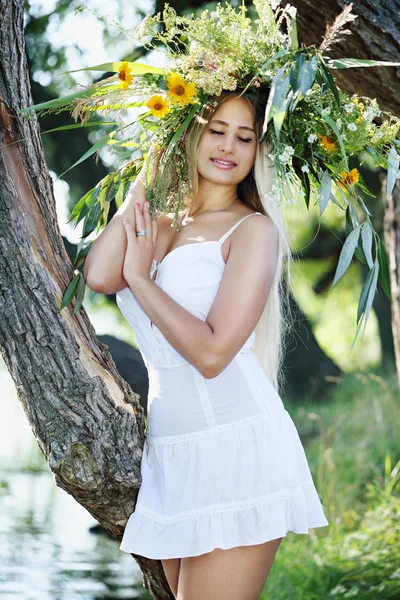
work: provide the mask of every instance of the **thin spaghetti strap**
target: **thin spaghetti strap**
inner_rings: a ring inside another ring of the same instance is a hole
[[[243,221],[248,217],[258,214],[262,214],[259,212],[254,212],[256,213],[251,213],[247,215],[246,215],[241,219],[227,232],[218,240],[221,246],[224,242],[229,236],[240,224]]]

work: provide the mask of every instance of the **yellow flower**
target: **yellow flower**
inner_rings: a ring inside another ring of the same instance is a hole
[[[355,168],[353,168],[350,172],[346,173],[345,171],[341,172],[341,178],[338,183],[341,188],[345,191],[346,191],[348,186],[358,182],[359,180],[359,171]]]
[[[197,92],[196,87],[194,83],[186,83],[184,79],[177,73],[172,73],[167,79],[166,83],[169,90],[167,94],[171,99],[172,103],[174,104],[180,103],[181,107],[182,107],[188,103],[193,103],[194,101],[193,97],[196,96]]]
[[[363,114],[364,110],[364,104],[359,102],[358,98],[353,98],[353,101],[357,106],[361,115]]]
[[[170,110],[167,101],[163,96],[159,95],[152,95],[146,105],[150,110],[154,117],[160,118],[164,118],[169,111]]]
[[[320,145],[324,148],[326,152],[330,153],[334,151],[336,148],[336,143],[335,139],[329,136],[325,136],[320,134],[317,135],[320,139]]]
[[[120,85],[124,90],[128,89],[133,80],[133,76],[131,70],[128,65],[128,61],[125,61],[121,63],[119,70],[118,76],[120,80]]]

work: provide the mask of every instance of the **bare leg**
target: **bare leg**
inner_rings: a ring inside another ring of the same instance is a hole
[[[279,538],[262,544],[236,547],[226,550],[216,549],[211,552],[195,557],[188,557],[182,558],[179,576],[177,600],[239,600],[258,600],[268,577],[271,567],[282,538]]]
[[[161,560],[165,575],[172,592],[176,599],[177,595],[179,574],[181,559],[179,558],[175,558],[173,559],[163,559]]]

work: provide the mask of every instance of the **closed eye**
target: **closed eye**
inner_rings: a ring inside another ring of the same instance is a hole
[[[224,135],[224,132],[220,131],[214,130],[210,128],[209,131],[212,133],[210,134]],[[252,140],[252,138],[243,138],[239,137],[238,139],[244,142],[245,143],[250,143]]]

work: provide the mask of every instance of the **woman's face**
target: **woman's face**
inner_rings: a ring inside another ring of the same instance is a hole
[[[198,145],[198,156],[197,165],[200,178],[219,185],[237,185],[248,175],[254,163],[257,143],[251,108],[245,99],[232,97],[225,101],[216,111],[207,124]]]

